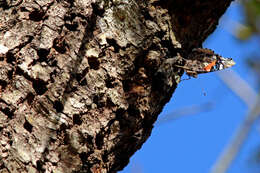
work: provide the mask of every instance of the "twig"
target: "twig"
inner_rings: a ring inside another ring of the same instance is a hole
[[[257,95],[246,82],[242,79],[234,72],[230,70],[229,71],[227,76],[227,74],[223,75],[223,73],[218,73],[220,78],[225,82],[225,84],[247,104],[250,109],[248,110],[250,110],[244,121],[242,123],[236,134],[233,139],[226,148],[221,155],[213,167],[210,172],[213,173],[225,173],[228,169],[232,163],[247,138],[252,126],[256,120],[260,115],[260,93]],[[257,100],[255,104],[252,104],[252,99],[253,101]]]

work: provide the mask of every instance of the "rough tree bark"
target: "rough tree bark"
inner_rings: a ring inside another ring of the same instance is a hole
[[[229,5],[232,0],[214,0],[206,1],[178,0],[172,1],[160,0],[43,0],[0,0],[0,157],[0,172],[94,172],[116,172],[126,166],[131,155],[138,150],[149,136],[159,113],[170,98],[180,80],[183,70],[172,66],[177,60],[188,55],[192,48],[200,47],[205,38],[216,28],[219,19]]]

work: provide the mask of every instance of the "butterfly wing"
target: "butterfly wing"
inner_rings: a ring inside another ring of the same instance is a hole
[[[184,68],[186,72],[189,76],[195,76],[198,74],[212,72],[222,70],[234,66],[235,64],[234,60],[231,58],[225,58],[219,55],[215,54],[212,50],[199,48],[192,51],[189,57],[189,59],[185,59]]]

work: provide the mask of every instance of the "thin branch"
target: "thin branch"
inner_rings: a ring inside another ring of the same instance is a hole
[[[223,73],[218,73],[220,78],[224,81],[226,85],[246,103],[250,109],[250,110],[244,121],[242,123],[236,134],[233,138],[233,139],[226,148],[221,155],[213,167],[210,172],[213,173],[224,173],[226,172],[241,149],[248,136],[249,133],[254,123],[259,116],[260,114],[260,93],[257,95],[245,81],[238,76],[235,72],[230,71],[229,70],[228,75]],[[252,103],[252,100],[256,100],[255,104]]]
[[[223,152],[218,160],[213,167],[211,171],[211,173],[225,173],[228,169],[237,155],[238,153],[241,149],[248,136],[249,133],[254,123],[259,116],[260,114],[260,96],[259,94],[257,103],[254,107],[249,113],[246,117],[246,118],[241,125],[233,139]]]
[[[257,98],[257,93],[252,89],[248,83],[244,80],[236,73],[233,70],[229,69],[230,70],[221,71],[217,73],[219,77],[234,93],[240,97],[243,102],[251,109],[252,109],[252,105],[253,107],[256,102]]]
[[[159,120],[158,120],[155,125],[157,126],[167,122],[175,120],[182,117],[187,116],[194,115],[202,112],[206,112],[212,110],[214,106],[214,103],[210,102],[206,102],[206,103],[198,105],[194,105],[185,107],[174,111],[170,113],[165,115],[161,118],[160,116]]]

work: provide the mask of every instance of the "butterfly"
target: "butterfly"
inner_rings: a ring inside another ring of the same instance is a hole
[[[235,64],[234,60],[231,58],[225,58],[219,55],[214,53],[215,52],[209,49],[199,48],[197,48],[192,50],[187,59],[183,59],[182,65],[174,65],[177,67],[184,69],[186,73],[188,76],[196,78],[198,75],[199,74],[212,72],[222,70],[234,66]]]

